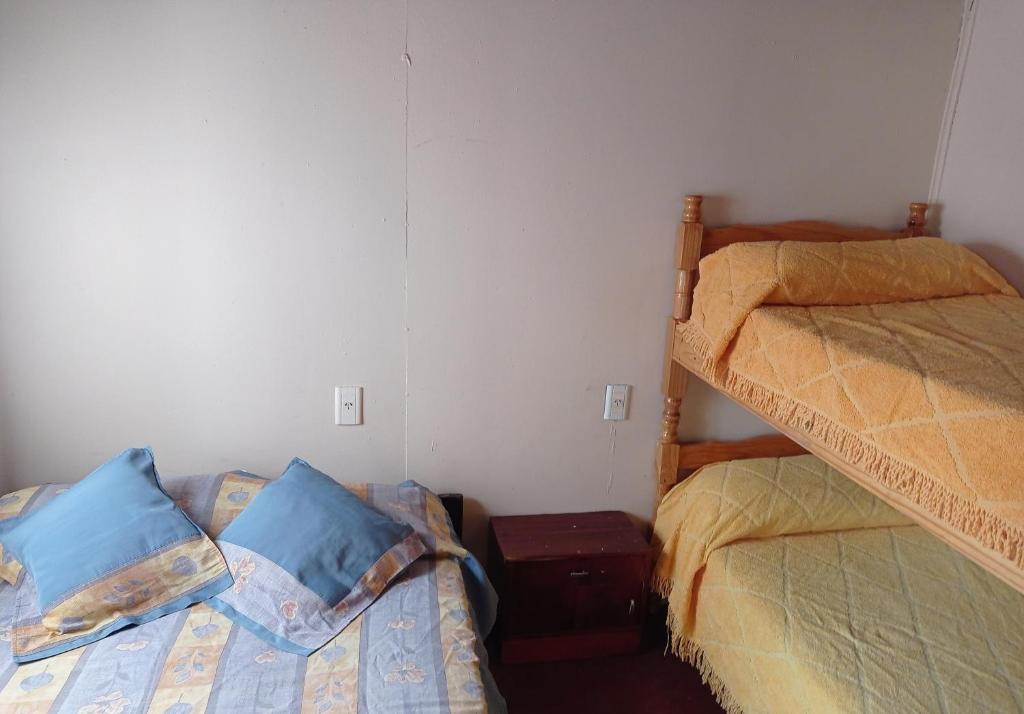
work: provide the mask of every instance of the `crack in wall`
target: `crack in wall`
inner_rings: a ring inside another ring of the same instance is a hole
[[[403,426],[403,469],[404,479],[409,479],[409,409],[410,393],[409,389],[410,345],[409,304],[409,84],[411,65],[411,58],[409,52],[409,1],[405,1],[405,32],[402,59],[404,66],[405,84],[404,93],[404,239],[403,282],[404,299],[403,312],[404,365]]]
[[[608,478],[606,491],[606,495],[610,495],[613,487],[615,474],[615,460],[616,438],[617,432],[615,422],[610,425],[609,442],[608,467]]]

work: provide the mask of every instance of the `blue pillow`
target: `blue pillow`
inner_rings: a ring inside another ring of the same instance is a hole
[[[234,585],[207,604],[280,649],[307,656],[331,640],[377,598],[394,578],[426,551],[425,547],[410,525],[397,523],[367,504],[331,478],[296,457],[279,479],[268,484],[216,539],[234,575]]]
[[[48,657],[92,642],[126,626],[147,622],[213,596],[231,585],[231,576],[217,548],[162,490],[150,449],[129,449],[89,474],[86,478],[24,517],[0,536],[3,549],[21,563],[26,575],[20,579],[11,637],[14,661],[26,662]]]

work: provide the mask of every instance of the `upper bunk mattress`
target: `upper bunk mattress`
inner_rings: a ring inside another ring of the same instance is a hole
[[[986,293],[920,300],[925,292],[899,302],[852,296],[867,304],[770,304],[757,300],[720,322],[714,321],[715,287],[732,298],[742,291],[705,282],[706,265],[702,262],[694,320],[678,325],[674,350],[676,359],[743,404],[772,421],[792,437],[922,523],[992,571],[1024,591],[1024,460],[1016,458],[1024,444],[1024,301],[1004,282]],[[865,268],[886,278],[886,271],[865,260]],[[962,292],[985,292],[983,285]]]

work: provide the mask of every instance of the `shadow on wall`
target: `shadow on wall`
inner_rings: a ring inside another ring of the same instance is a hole
[[[984,239],[976,240],[964,240],[962,236],[943,236],[948,239],[961,244],[980,255],[998,271],[1017,289],[1024,292],[1024,257],[1017,251],[1009,250],[1005,246],[988,242]],[[942,235],[942,228],[943,204],[934,203],[929,205],[928,218],[928,235]]]
[[[0,375],[0,494],[8,493],[13,490],[14,478],[13,465],[9,460],[10,449],[7,443],[10,432],[10,419],[5,407],[12,401],[8,398],[1,372]]]
[[[926,218],[926,228],[925,235],[934,236],[941,236],[943,208],[943,205],[939,203],[929,203]]]
[[[726,225],[731,222],[729,219],[731,212],[733,201],[728,196],[710,195],[704,195],[701,205],[701,214],[704,225],[713,227]]]
[[[479,501],[464,495],[463,528],[463,545],[468,549],[485,565],[487,557],[487,531],[490,515]]]
[[[1024,256],[1003,246],[981,241],[963,242],[966,247],[979,254],[1006,278],[1016,289],[1024,291]]]

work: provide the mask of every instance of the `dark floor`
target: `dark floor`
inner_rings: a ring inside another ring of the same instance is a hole
[[[491,667],[499,688],[509,705],[510,714],[538,714],[576,712],[591,714],[627,714],[634,711],[643,714],[721,714],[722,710],[711,693],[702,683],[699,673],[670,653],[665,653],[664,626],[652,618],[642,651],[633,655],[549,663],[502,665],[496,656],[491,658]]]

